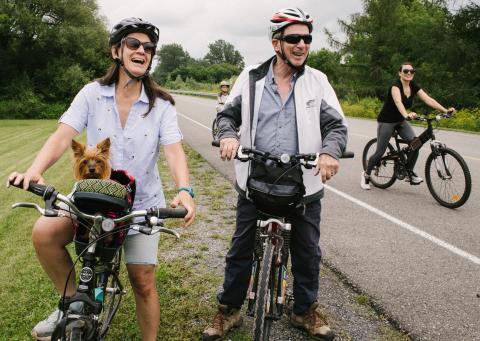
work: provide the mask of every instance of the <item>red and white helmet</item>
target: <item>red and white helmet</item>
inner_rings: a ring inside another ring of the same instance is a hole
[[[268,35],[270,40],[272,40],[273,35],[278,32],[282,30],[288,26],[294,24],[303,24],[308,26],[310,33],[313,29],[313,20],[309,14],[301,10],[302,9],[291,7],[293,8],[285,8],[275,12],[270,20],[270,25]]]

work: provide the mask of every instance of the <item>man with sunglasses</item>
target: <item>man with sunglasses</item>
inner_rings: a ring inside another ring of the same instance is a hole
[[[312,40],[312,18],[299,8],[286,8],[274,13],[270,21],[269,39],[272,45],[275,55],[262,64],[248,67],[240,74],[222,111],[217,114],[220,155],[223,160],[231,160],[236,154],[239,144],[275,154],[320,153],[317,169],[310,170],[302,169],[301,181],[305,189],[302,204],[285,212],[292,224],[292,231],[290,249],[292,266],[294,303],[290,321],[293,326],[307,330],[311,336],[324,340],[332,340],[335,336],[320,313],[317,300],[321,251],[319,246],[321,199],[323,195],[323,183],[331,178],[338,172],[339,166],[338,160],[346,146],[347,128],[343,113],[334,91],[323,73],[305,65]],[[252,172],[250,164],[236,161],[236,188],[239,193],[237,205],[237,221],[231,247],[227,255],[223,290],[218,296],[218,310],[211,325],[203,332],[203,340],[216,340],[224,337],[231,328],[242,323],[240,312],[248,287],[253,256],[256,222],[259,216],[255,205],[248,196],[247,181]]]
[[[413,81],[415,70],[411,62],[405,62],[400,65],[398,72],[399,78],[390,86],[387,97],[381,110],[377,118],[378,123],[377,130],[377,147],[375,152],[369,159],[366,171],[362,172],[360,185],[363,190],[370,190],[370,173],[380,160],[388,146],[388,142],[396,129],[403,140],[411,141],[416,137],[413,129],[406,119],[414,119],[417,113],[406,111],[413,106],[414,97],[417,96],[426,104],[434,109],[444,112],[456,110],[453,108],[446,109],[434,99],[427,94],[424,90]],[[423,179],[417,176],[413,171],[414,167],[419,155],[419,150],[415,150],[408,155],[407,164],[408,168],[413,172],[413,176],[405,178],[413,185],[418,185],[422,183]]]

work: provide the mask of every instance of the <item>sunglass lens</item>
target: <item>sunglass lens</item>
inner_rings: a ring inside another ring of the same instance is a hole
[[[147,52],[151,53],[155,51],[155,45],[152,43],[143,43],[144,50]]]
[[[126,45],[127,47],[132,50],[137,50],[140,46],[141,42],[138,39],[130,37],[128,37],[125,39]]]
[[[312,36],[310,35],[301,35],[294,34],[290,35],[287,35],[283,37],[283,40],[290,44],[297,44],[302,40],[303,40],[305,44],[310,44],[312,41]]]
[[[413,75],[415,72],[415,70],[413,69],[404,69],[403,72],[404,74],[408,74],[409,73]]]

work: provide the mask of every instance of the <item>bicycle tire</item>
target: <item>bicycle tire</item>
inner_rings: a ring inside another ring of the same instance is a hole
[[[108,276],[108,278],[106,287],[109,288],[109,291],[105,291],[105,297],[104,301],[103,310],[99,318],[99,322],[98,327],[99,328],[98,335],[99,335],[98,340],[102,340],[105,338],[111,323],[120,305],[123,293],[123,288],[118,279],[118,273],[121,265],[122,249],[123,248],[119,248],[112,261],[113,265],[113,273]]]
[[[370,181],[374,186],[378,188],[385,189],[391,186],[395,183],[396,179],[395,169],[396,167],[396,162],[392,159],[386,158],[384,153],[378,165],[375,166],[370,175]],[[362,163],[364,171],[368,170],[367,169],[369,157],[374,154],[376,148],[377,138],[374,138],[367,143],[364,148],[362,155]],[[393,146],[388,142],[386,153],[393,153],[395,150]]]
[[[263,255],[260,271],[254,311],[255,312],[254,319],[254,324],[253,341],[260,341],[269,340],[264,338],[265,336],[266,327],[267,327],[267,338],[268,336],[271,320],[267,321],[266,315],[273,292],[270,291],[270,296],[269,293],[269,285],[271,281],[271,269],[273,257],[274,247],[270,240],[267,240],[266,246]],[[265,326],[266,321],[268,326]],[[270,303],[270,309],[272,306]]]
[[[451,148],[438,148],[438,155],[434,150],[428,157],[425,166],[425,175],[428,188],[435,200],[445,207],[450,208],[457,208],[463,205],[469,198],[471,191],[472,184],[471,175],[468,166],[462,156]],[[452,178],[446,179],[443,178],[437,173],[446,170],[446,165],[448,165],[448,170]],[[438,170],[434,160],[440,157],[440,165],[442,169]]]

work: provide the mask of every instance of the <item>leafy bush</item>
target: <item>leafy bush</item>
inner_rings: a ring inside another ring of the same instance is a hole
[[[361,99],[349,98],[342,101],[341,105],[344,112],[346,116],[367,118],[376,119],[383,103],[379,99],[371,97],[366,97]]]

